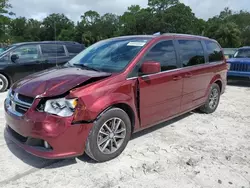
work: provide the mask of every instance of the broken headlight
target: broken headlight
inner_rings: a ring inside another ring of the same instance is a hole
[[[77,100],[76,98],[74,99],[58,98],[60,99],[55,99],[47,100],[45,104],[44,111],[45,112],[56,115],[63,117],[67,117],[72,116],[77,105]]]

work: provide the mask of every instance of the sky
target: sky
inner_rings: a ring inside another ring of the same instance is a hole
[[[142,7],[146,7],[148,0],[9,0],[13,7],[12,11],[18,16],[24,16],[28,18],[32,18],[36,19],[41,20],[51,13],[64,13],[68,17],[74,21],[78,21],[81,15],[85,12],[89,10],[95,10],[101,14],[108,13],[112,13],[121,14],[126,11],[127,7],[134,4],[138,4]],[[250,0],[180,0],[180,2],[184,3],[192,8],[193,11],[197,17],[202,18],[206,20],[211,17],[218,15],[226,6],[235,11],[244,10],[250,11]]]

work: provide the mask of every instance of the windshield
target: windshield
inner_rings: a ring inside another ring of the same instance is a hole
[[[238,49],[232,48],[224,48],[224,54],[227,55],[234,55],[237,50]]]
[[[0,57],[4,55],[16,47],[15,45],[10,45],[12,46],[9,46],[5,48],[4,49],[2,52],[0,50]]]
[[[98,42],[92,45],[84,50],[79,54],[69,61],[69,65],[76,66],[88,67],[94,70],[109,72],[121,72],[133,59],[148,41],[148,38],[135,38],[131,39],[125,38],[127,39],[118,39],[106,40]]]
[[[6,50],[4,48],[0,48],[0,54]]]
[[[237,58],[250,58],[250,49],[240,49],[235,53],[234,57]]]

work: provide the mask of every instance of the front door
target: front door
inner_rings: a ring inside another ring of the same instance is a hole
[[[161,63],[161,72],[156,74],[139,76],[138,80],[139,84],[140,111],[141,126],[146,127],[155,124],[179,113],[182,93],[182,85],[183,81],[178,69],[179,68],[175,48],[172,40],[168,40],[166,41],[162,41],[158,43],[148,51],[144,58],[143,57],[142,63],[148,61],[155,61]]]
[[[13,75],[13,81],[15,81],[25,77],[29,75],[42,70],[41,58],[40,55],[39,50],[37,45],[25,45],[17,48],[10,53],[10,59],[11,63],[8,68],[10,73],[11,72],[12,72],[11,75]],[[12,63],[11,56],[14,54],[18,56],[18,58],[13,62]]]

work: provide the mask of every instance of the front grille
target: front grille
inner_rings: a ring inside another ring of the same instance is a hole
[[[34,98],[26,96],[19,94],[18,95],[18,99],[26,103],[32,104],[34,99]]]
[[[8,98],[9,104],[7,105],[9,105],[8,109],[12,112],[19,116],[21,116],[25,114],[28,111],[32,104],[34,100],[34,98],[27,96],[22,95],[14,92],[15,91],[10,91],[9,94]]]
[[[250,64],[248,63],[231,63],[230,70],[233,71],[248,72],[250,72]]]
[[[17,104],[16,103],[15,109],[18,113],[25,114],[28,110],[29,108],[28,107],[24,107]]]

